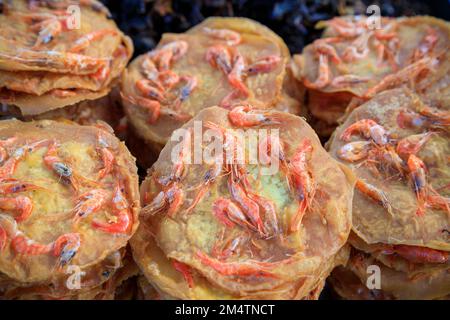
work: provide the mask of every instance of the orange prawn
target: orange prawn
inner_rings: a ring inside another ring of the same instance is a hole
[[[339,149],[337,151],[337,155],[339,158],[348,162],[355,162],[363,159],[367,157],[369,153],[371,142],[367,141],[354,141],[346,144]]]
[[[244,263],[236,262],[222,262],[219,260],[210,257],[202,251],[197,251],[196,256],[202,263],[212,268],[217,272],[222,275],[226,276],[249,277],[273,278],[277,278],[277,276],[266,269],[274,268],[274,265],[270,263],[266,263],[257,261],[249,261]]]
[[[362,193],[381,205],[387,209],[390,214],[392,210],[392,209],[387,197],[384,192],[378,189],[374,186],[359,179],[358,179],[356,183],[356,188]]]
[[[223,224],[227,227],[231,228],[236,224],[242,227],[247,228],[254,230],[253,226],[247,219],[245,215],[239,207],[230,200],[223,198],[219,198],[214,202],[212,211],[216,218]]]
[[[369,119],[363,119],[354,123],[345,129],[341,134],[340,139],[344,141],[349,141],[351,137],[356,134],[362,134],[365,139],[371,138],[376,144],[380,145],[384,145],[388,143],[388,138],[386,130],[380,125],[376,121]]]
[[[260,235],[265,236],[264,226],[261,218],[258,204],[249,197],[243,187],[235,181],[231,175],[228,180],[228,188],[232,196],[233,200],[237,202],[242,209],[245,215],[248,219],[253,227]]]
[[[249,105],[238,105],[233,108],[228,114],[228,118],[233,125],[240,127],[248,127],[262,125],[266,125],[275,124],[279,123],[275,118],[270,116],[266,113],[258,110],[253,109],[253,107]]]
[[[435,133],[431,132],[427,132],[422,134],[412,135],[404,138],[399,141],[396,148],[397,152],[401,158],[406,159],[412,154],[416,154],[431,137]]]
[[[8,154],[6,148],[12,145],[17,141],[17,137],[12,137],[2,140],[0,140],[0,163],[3,163],[6,159],[8,156]]]
[[[221,70],[226,76],[230,73],[232,69],[232,56],[229,49],[224,46],[220,45],[214,45],[207,49],[205,57],[207,62],[209,62],[212,67]]]
[[[304,80],[304,85],[312,89],[321,89],[327,86],[331,81],[331,72],[329,68],[328,57],[328,55],[323,54],[319,54],[319,60],[318,75],[317,79],[313,82],[306,78]]]
[[[246,97],[249,95],[249,91],[245,84],[244,83],[243,76],[244,78],[245,64],[244,59],[242,55],[238,53],[235,53],[232,63],[232,65],[233,65],[231,70],[228,74],[228,80],[231,85],[232,86],[238,90],[242,95]]]
[[[81,218],[85,217],[99,210],[106,205],[106,201],[109,195],[107,191],[103,189],[94,189],[84,193],[77,197],[76,204],[74,209],[75,219],[77,220]]]
[[[414,246],[406,245],[395,245],[391,248],[386,249],[384,254],[392,254],[394,253],[407,260],[413,263],[417,263],[421,264],[428,263],[447,263],[449,260],[449,253],[447,252],[429,248],[425,247]]]
[[[87,34],[76,40],[75,40],[74,44],[68,51],[68,52],[77,53],[84,50],[89,47],[89,46],[92,41],[96,41],[108,35],[118,35],[117,31],[113,29],[103,29],[99,30],[96,30]]]
[[[413,154],[410,154],[407,163],[408,168],[410,172],[410,175],[416,195],[418,203],[417,215],[422,215],[425,213],[426,197],[426,189],[427,184],[426,179],[426,169],[425,165],[422,160]]]
[[[7,211],[14,211],[19,213],[15,218],[16,222],[21,222],[27,219],[31,215],[33,208],[33,202],[29,197],[25,196],[16,196],[18,197],[10,198],[0,197],[0,209]]]
[[[105,223],[94,220],[92,222],[93,227],[100,230],[104,232],[116,234],[117,233],[128,233],[133,222],[133,218],[130,206],[124,194],[124,188],[121,182],[117,182],[113,192],[112,203],[112,210],[113,216],[115,221],[110,223]]]
[[[240,34],[234,31],[227,29],[217,29],[206,27],[204,27],[203,30],[206,34],[217,39],[219,39],[225,41],[228,46],[234,46],[240,43],[241,39],[241,38]]]
[[[97,139],[99,146],[97,149],[101,156],[104,167],[99,171],[98,179],[100,180],[102,179],[109,174],[112,170],[115,159],[114,154],[110,151],[108,143],[107,143],[105,138],[100,134],[98,134]]]
[[[247,75],[251,75],[261,73],[265,73],[269,72],[273,70],[278,66],[281,61],[281,60],[280,56],[274,55],[271,55],[264,57],[257,60],[247,67],[245,72]]]

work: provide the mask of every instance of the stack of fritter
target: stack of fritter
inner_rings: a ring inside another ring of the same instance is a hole
[[[183,34],[165,34],[156,49],[135,59],[125,73],[122,82],[122,98],[126,112],[131,124],[133,140],[129,145],[134,146],[137,137],[143,140],[135,150],[139,162],[148,167],[150,153],[156,157],[174,130],[180,127],[204,108],[216,105],[227,108],[238,102],[247,102],[264,109],[277,109],[298,114],[300,105],[288,95],[292,83],[289,79],[286,67],[290,59],[290,54],[283,40],[266,27],[249,19],[239,18],[210,18]],[[146,144],[148,149],[141,148]]]
[[[320,136],[329,137],[346,111],[354,108],[383,90],[413,83],[415,91],[436,97],[442,93],[438,90],[446,90],[447,102],[449,94],[448,55],[450,40],[450,23],[431,17],[393,18],[359,17],[337,17],[332,20],[321,22],[318,27],[326,27],[322,38],[307,46],[301,54],[294,56],[293,71],[302,88],[306,88],[307,94],[306,105],[312,116],[313,126]],[[430,78],[441,77],[441,85],[434,88],[435,94],[430,92]],[[444,61],[447,65],[446,70],[441,69]]]
[[[195,118],[176,131],[164,148],[141,187],[142,210],[140,227],[130,242],[135,260],[149,283],[154,286],[162,298],[195,299],[317,299],[323,287],[325,279],[334,267],[346,262],[348,251],[344,246],[351,228],[351,204],[354,180],[349,170],[341,166],[326,153],[315,133],[303,119],[288,113],[278,111],[258,110],[249,105],[238,105],[230,111],[219,107],[203,109]],[[142,292],[152,292],[141,278]]]
[[[2,110],[2,114],[26,119],[33,118],[45,119],[66,118],[82,123],[92,123],[99,118],[115,125],[121,116],[121,111],[107,96],[115,85],[131,56],[133,48],[131,40],[121,32],[113,21],[108,19],[107,9],[100,3],[94,0],[86,1],[33,1],[20,0],[3,2],[0,17],[0,101],[6,105]]]
[[[353,231],[349,241],[353,249],[348,265],[333,272],[331,282],[340,296],[350,299],[438,299],[446,297],[450,294],[450,174],[449,168],[450,140],[450,108],[431,107],[423,102],[420,96],[405,88],[386,91],[377,95],[371,100],[354,110],[334,134],[330,144],[330,154],[351,167],[358,177],[353,203]]]
[[[139,199],[137,170],[133,158],[123,144],[111,133],[112,129],[108,127],[81,126],[73,123],[44,120],[32,122],[21,122],[17,120],[5,120],[0,122],[0,193],[0,298],[7,299],[113,299],[118,286],[129,277],[137,273],[137,268],[125,247],[138,226]]]

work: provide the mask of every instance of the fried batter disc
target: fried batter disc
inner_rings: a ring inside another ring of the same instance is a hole
[[[245,112],[239,106],[230,111],[217,107],[205,109],[183,127],[188,137],[195,123],[205,131],[209,128],[216,132],[227,132],[231,129],[255,130],[260,129],[278,130],[282,152],[280,167],[273,175],[262,175],[260,170],[268,170],[267,165],[253,164],[223,166],[217,162],[209,164],[173,165],[171,155],[180,150],[175,141],[169,141],[141,187],[141,196],[143,200],[142,225],[131,243],[136,261],[148,279],[162,291],[179,298],[208,297],[212,293],[204,293],[214,287],[214,297],[266,298],[271,297],[283,298],[290,297],[298,299],[306,297],[323,280],[334,265],[332,258],[345,243],[350,227],[351,204],[353,179],[347,169],[338,165],[326,154],[314,132],[301,118],[282,112],[250,109]],[[185,290],[175,290],[173,286],[179,287],[181,282],[174,277],[178,273],[186,279]],[[206,148],[208,144],[197,141],[192,147]],[[183,156],[188,158],[194,150],[188,150]],[[157,246],[150,243],[152,236]],[[277,141],[270,141],[272,148]]]
[[[423,246],[440,250],[450,251],[450,240],[448,232],[450,228],[447,203],[449,194],[450,173],[447,156],[450,150],[448,111],[427,107],[418,96],[406,89],[395,89],[380,94],[352,112],[344,123],[335,132],[329,145],[330,153],[333,157],[350,166],[362,183],[355,193],[353,205],[353,231],[368,244],[381,243]],[[425,167],[425,174],[411,167],[421,161]],[[364,132],[373,127],[374,132],[366,137]],[[344,132],[353,133],[347,140]]]
[[[254,21],[243,18],[215,18],[208,19],[183,34],[164,34],[156,49],[135,59],[122,78],[122,97],[126,112],[136,133],[149,144],[155,144],[162,148],[174,130],[180,127],[204,108],[217,105],[229,108],[232,104],[242,101],[246,101],[264,108],[278,108],[296,113],[300,112],[298,102],[289,97],[282,87],[286,74],[286,67],[290,57],[287,47],[279,37],[267,28]]]
[[[293,67],[294,73],[301,86],[307,89],[307,107],[319,123],[322,131],[324,124],[336,126],[338,119],[343,116],[348,104],[351,110],[381,91],[404,85],[429,98],[436,104],[443,105],[448,99],[448,90],[450,82],[448,75],[449,62],[450,23],[429,16],[416,16],[418,17],[381,18],[381,29],[371,27],[369,18],[339,17],[319,23],[318,27],[326,27],[322,38],[307,46],[300,56],[295,54]]]

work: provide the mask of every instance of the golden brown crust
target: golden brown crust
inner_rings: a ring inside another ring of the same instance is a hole
[[[338,151],[350,142],[342,140],[343,131],[358,120],[367,119],[375,121],[385,129],[396,153],[399,140],[419,134],[424,134],[432,129],[424,126],[400,128],[399,121],[405,115],[418,115],[426,107],[418,96],[406,89],[396,89],[381,93],[371,100],[353,111],[342,125],[336,131],[329,145],[330,153],[333,157],[350,166],[358,178],[380,190],[386,196],[385,207],[359,191],[355,192],[353,208],[353,231],[367,243],[382,243],[414,245],[449,251],[450,247],[450,239],[445,231],[450,229],[448,213],[444,208],[426,206],[424,215],[418,215],[419,204],[411,180],[411,171],[407,166],[408,157],[404,156],[400,166],[404,168],[402,173],[388,164],[386,158],[375,162],[376,171],[365,158],[353,162],[340,158]],[[450,140],[447,131],[448,125],[444,125],[443,130],[438,129],[430,137],[429,141],[417,151],[416,156],[422,159],[427,169],[426,179],[427,184],[440,191],[435,196],[447,197],[446,189],[440,187],[447,185],[449,180],[448,161],[443,155],[447,154],[450,147]],[[371,141],[356,134],[348,141]],[[396,179],[386,179],[390,176],[396,176]],[[375,143],[373,150],[378,150]],[[381,152],[385,147],[380,147]]]

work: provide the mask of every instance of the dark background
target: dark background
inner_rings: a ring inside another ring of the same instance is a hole
[[[375,4],[380,5],[382,16],[398,16],[431,15],[450,21],[450,0],[419,1],[415,0],[387,0],[381,1],[369,0],[220,0],[101,0],[110,10],[120,29],[133,38],[135,49],[135,56],[148,51],[156,45],[163,32],[182,32],[197,24],[207,17],[212,16],[241,16],[251,18],[260,22],[271,28],[284,39],[292,53],[299,53],[304,46],[320,36],[320,31],[314,29],[314,25],[321,20],[329,19],[337,15],[364,14],[368,5]]]

